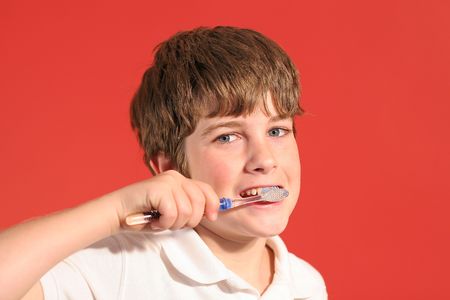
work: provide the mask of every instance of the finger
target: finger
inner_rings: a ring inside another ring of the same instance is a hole
[[[177,218],[177,206],[171,192],[169,191],[161,196],[158,206],[154,207],[159,211],[161,215],[158,219],[152,220],[150,225],[152,229],[156,230],[161,229],[168,229],[172,227],[175,222]]]
[[[204,210],[205,215],[209,220],[214,221],[217,219],[220,204],[220,200],[218,196],[211,186],[210,185],[203,182],[197,181],[197,183],[200,188],[205,196],[205,212]]]
[[[179,229],[185,226],[188,221],[189,221],[192,214],[192,209],[189,197],[182,188],[172,190],[172,194],[177,208],[177,215],[176,219],[174,223],[171,227],[171,229]]]
[[[206,197],[201,189],[193,180],[189,180],[184,184],[182,186],[185,192],[188,196],[192,207],[192,211],[189,222],[186,224],[190,227],[194,227],[198,225],[204,216],[205,204]]]

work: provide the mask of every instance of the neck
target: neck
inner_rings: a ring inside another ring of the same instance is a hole
[[[272,251],[266,244],[267,238],[254,238],[243,240],[238,240],[228,239],[218,235],[200,224],[195,230],[210,249],[222,262],[226,267],[245,280],[262,294],[272,282],[274,271],[274,255]]]

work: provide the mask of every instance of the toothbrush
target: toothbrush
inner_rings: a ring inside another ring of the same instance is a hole
[[[290,194],[287,190],[274,186],[270,187],[265,187],[258,189],[258,194],[244,198],[230,198],[224,197],[220,198],[220,202],[219,211],[226,211],[233,208],[252,203],[261,202],[278,202],[287,197]],[[161,215],[159,211],[155,210],[149,210],[151,211],[131,215],[127,217],[125,221],[127,225],[133,225],[144,224],[149,222],[153,219],[158,219]]]
[[[220,199],[220,204],[219,211],[225,211],[229,209],[252,203],[259,202],[278,202],[289,195],[287,190],[274,186],[270,187],[265,187],[258,189],[258,193],[259,194],[244,198],[237,198],[233,199],[224,197]]]

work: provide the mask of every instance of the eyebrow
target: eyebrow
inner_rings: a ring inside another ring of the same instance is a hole
[[[209,126],[202,131],[201,136],[203,137],[209,135],[210,133],[219,128],[237,128],[242,126],[242,122],[238,121],[225,121],[223,122],[218,122]],[[282,120],[289,119],[292,117],[288,117],[277,115],[275,116],[270,117],[269,122],[270,123],[276,122]]]

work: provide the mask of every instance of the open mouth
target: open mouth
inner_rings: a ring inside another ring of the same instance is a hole
[[[239,197],[246,198],[256,196],[261,194],[261,192],[262,188],[267,187],[272,187],[270,186],[260,186],[262,187],[257,187],[248,189],[243,191],[239,194],[241,196]],[[282,188],[283,187],[276,185],[271,186],[274,187]]]

